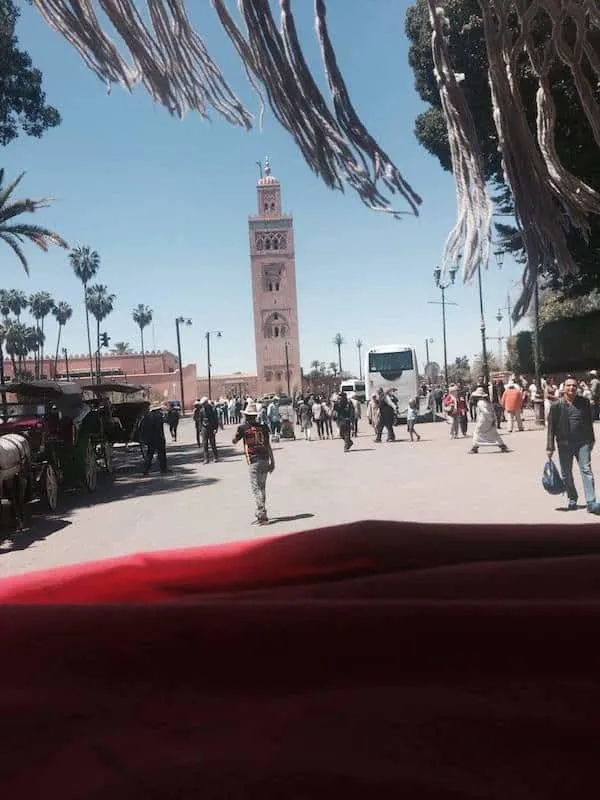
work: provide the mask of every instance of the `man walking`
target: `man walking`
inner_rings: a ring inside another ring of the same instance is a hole
[[[234,445],[243,440],[245,454],[249,465],[251,489],[256,503],[256,524],[265,525],[269,523],[266,507],[266,481],[269,473],[273,472],[275,465],[273,454],[269,438],[269,430],[267,425],[259,423],[257,419],[261,409],[260,404],[250,403],[244,411],[245,422],[239,426],[232,441]]]
[[[501,400],[501,404],[507,418],[508,424],[508,432],[513,433],[515,421],[519,431],[523,431],[523,424],[521,415],[523,403],[523,397],[521,389],[511,380],[507,385]]]
[[[279,397],[275,396],[268,407],[267,412],[267,420],[273,440],[273,441],[278,442],[281,434],[281,418],[279,401]]]
[[[346,393],[342,391],[334,405],[334,412],[336,416],[340,436],[344,441],[344,452],[348,452],[353,445],[351,434],[354,418],[354,409],[352,405],[348,400]]]
[[[167,474],[167,467],[166,444],[164,430],[164,426],[165,420],[163,406],[154,406],[148,410],[139,423],[137,437],[140,443],[146,445],[146,451],[144,459],[143,475],[148,476],[155,452],[157,455],[161,474]]]
[[[197,441],[201,441],[204,457],[203,464],[209,464],[209,444],[212,450],[215,463],[219,460],[217,451],[215,435],[219,425],[217,414],[214,408],[207,397],[202,397],[194,411],[194,420],[196,425],[197,437]]]
[[[569,376],[564,385],[564,396],[549,407],[547,426],[547,455],[550,460],[553,455],[556,441],[561,472],[566,488],[568,499],[567,510],[577,510],[578,495],[573,476],[573,458],[577,460],[582,479],[584,494],[588,512],[600,515],[600,505],[597,501],[593,474],[591,464],[591,454],[595,441],[591,406],[588,400],[577,394],[577,380]]]
[[[396,414],[396,407],[392,399],[390,390],[384,393],[381,387],[378,391],[379,413],[379,418],[376,430],[376,435],[375,442],[380,443],[384,427],[387,431],[387,442],[395,442],[395,434],[393,429],[393,425]]]

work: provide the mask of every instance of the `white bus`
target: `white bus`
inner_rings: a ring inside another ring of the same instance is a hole
[[[402,418],[406,417],[409,401],[413,398],[419,399],[419,379],[416,352],[414,348],[408,345],[383,345],[370,348],[366,354],[365,370],[366,382],[366,391],[369,398],[381,388],[385,391],[391,388],[398,402],[398,416]]]
[[[356,399],[363,404],[366,400],[366,390],[364,381],[355,379],[347,379],[342,382],[340,388],[340,392],[345,392],[349,400],[350,399]]]

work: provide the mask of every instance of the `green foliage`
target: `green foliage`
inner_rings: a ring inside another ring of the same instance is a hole
[[[492,186],[497,209],[503,213],[511,213],[513,209],[510,193],[504,181],[488,81],[488,65],[479,0],[446,0],[444,10],[449,21],[448,45],[453,68],[466,76],[461,85],[472,113],[481,148],[486,178]],[[422,99],[429,107],[416,119],[415,132],[419,143],[439,160],[445,170],[451,169],[447,131],[434,74],[431,47],[431,33],[427,0],[417,0],[406,12],[406,32],[410,42],[409,62],[414,72],[416,89]],[[600,192],[600,160],[593,134],[581,105],[569,70],[556,59],[549,76],[557,109],[556,146],[565,167]],[[569,249],[580,268],[580,275],[561,277],[556,273],[552,277],[552,289],[561,289],[570,296],[581,296],[600,286],[600,218],[594,216],[591,220],[591,234],[587,242],[577,230],[568,234]],[[535,130],[537,80],[533,79],[526,59],[521,59],[518,66],[517,79],[523,102],[531,127]],[[524,255],[519,238],[514,238],[514,227],[497,225],[498,236],[502,239],[511,238],[504,248],[522,261]],[[534,39],[541,45],[549,38],[540,14],[540,22],[533,32]],[[600,49],[600,34],[590,35],[590,47]],[[594,90],[596,101],[600,101],[600,87],[596,86]]]
[[[27,53],[19,49],[15,29],[19,14],[13,0],[0,0],[0,145],[5,146],[18,137],[20,133],[39,138],[49,129],[59,125],[61,121],[59,112],[51,106],[47,105],[45,95],[42,89],[42,76],[40,71],[33,67],[31,58]]]
[[[468,356],[464,355],[456,358],[453,364],[448,366],[448,378],[451,383],[456,383],[460,381],[467,382],[471,379],[471,373]]]
[[[540,329],[540,340],[542,371],[548,374],[562,374],[587,370],[600,367],[600,310],[585,315],[559,319],[547,323]]]
[[[26,213],[33,213],[49,204],[49,200],[14,199],[13,194],[26,173],[22,173],[8,185],[4,185],[4,169],[0,169],[0,239],[11,248],[21,263],[26,273],[29,274],[29,264],[21,246],[25,238],[46,252],[51,244],[66,248],[67,244],[61,236],[48,229],[35,225],[21,222],[17,218]]]
[[[561,292],[544,291],[540,294],[539,315],[540,326],[562,319],[582,317],[600,310],[600,293],[596,290],[580,297],[571,297]]]
[[[533,335],[532,331],[524,330],[511,337],[507,341],[507,349],[506,366],[507,370],[518,375],[532,375],[534,372],[534,348]]]

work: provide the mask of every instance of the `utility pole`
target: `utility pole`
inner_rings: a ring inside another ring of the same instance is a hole
[[[430,304],[442,305],[443,342],[444,362],[444,369],[446,388],[449,384],[448,375],[447,348],[446,323],[446,305],[452,305],[457,306],[458,304],[451,301],[447,301],[445,297],[445,291],[450,285],[454,284],[457,270],[453,269],[449,269],[450,280],[443,283],[440,281],[441,277],[441,270],[438,266],[434,271],[434,280],[436,285],[441,291],[441,303],[438,301],[429,301]]]
[[[289,345],[287,341],[285,343],[285,357],[286,365],[287,387],[287,391],[288,397],[291,397],[290,384],[289,354],[288,349]]]
[[[181,316],[175,319],[176,329],[177,343],[179,366],[179,373],[181,401],[181,415],[185,417],[184,381],[183,378],[183,368],[181,346],[180,329],[180,325],[185,324],[187,327],[192,325],[192,319]]]

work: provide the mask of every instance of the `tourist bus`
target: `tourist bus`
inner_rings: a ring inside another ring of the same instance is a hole
[[[406,417],[409,400],[413,398],[419,399],[419,378],[416,352],[414,348],[409,345],[382,345],[370,348],[366,353],[365,370],[366,393],[369,398],[381,388],[385,391],[391,388],[398,403],[398,415],[401,419]]]
[[[341,383],[340,392],[345,392],[349,400],[350,399],[356,399],[363,404],[366,400],[366,390],[364,381],[355,379],[346,379]]]

